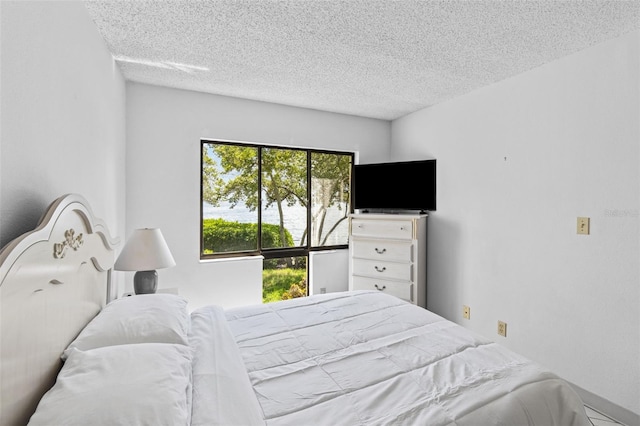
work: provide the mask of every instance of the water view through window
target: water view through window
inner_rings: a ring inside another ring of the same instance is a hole
[[[222,203],[217,207],[205,202],[203,204],[203,218],[225,218],[230,221],[244,223],[253,223],[257,222],[257,212],[251,211],[245,206],[239,206],[231,207],[231,203]],[[285,207],[285,216],[284,226],[291,234],[295,242],[301,240],[306,230],[306,208],[298,205]],[[326,238],[325,245],[335,245],[348,244],[348,222],[343,220],[344,214],[344,209],[340,209],[336,207],[330,207],[326,213],[326,221],[332,224],[337,224],[340,220],[343,225],[336,231],[324,236]],[[263,212],[262,217],[262,223],[278,225],[278,213],[274,210]]]
[[[202,141],[201,258],[210,258],[262,254],[265,258],[263,270],[263,298],[264,302],[307,295],[307,265],[308,251],[348,247],[348,215],[351,210],[350,186],[353,154],[223,142]]]

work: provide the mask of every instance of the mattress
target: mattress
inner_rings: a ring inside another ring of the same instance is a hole
[[[226,310],[212,305],[192,312],[190,342],[194,349],[192,424],[343,425],[556,425],[590,425],[579,397],[565,381],[536,363],[431,312],[380,292],[359,291],[321,295],[268,304]]]

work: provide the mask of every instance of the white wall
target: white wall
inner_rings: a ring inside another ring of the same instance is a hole
[[[438,210],[430,218],[428,306],[431,310],[489,337],[546,366],[573,383],[634,413],[640,413],[640,390],[639,241],[640,182],[639,31],[473,92],[454,100],[401,118],[392,123],[392,154],[399,159],[428,155],[438,159]],[[576,217],[591,217],[591,236],[576,235]],[[497,320],[508,322],[508,337],[504,339],[496,334]],[[471,306],[471,320],[462,320],[462,304]]]
[[[1,52],[0,207],[0,245],[4,245],[24,232],[33,229],[49,203],[65,193],[80,193],[88,200],[97,216],[102,218],[116,237],[124,233],[125,83],[120,73],[82,2],[1,1],[0,5],[1,23]]]
[[[134,83],[127,83],[127,237],[135,227],[160,227],[177,263],[176,267],[159,271],[159,287],[178,287],[180,294],[189,299],[190,309],[213,303],[227,307],[261,302],[261,260],[255,260],[199,262],[200,181],[200,142],[202,138],[230,140],[304,147],[359,151],[361,161],[387,160],[389,154],[390,134],[390,122],[331,113]],[[126,284],[131,288],[129,276]]]
[[[327,293],[348,291],[349,287],[349,250],[331,250],[329,251],[323,251],[311,252],[309,256],[309,277],[309,294],[313,295],[318,294]]]

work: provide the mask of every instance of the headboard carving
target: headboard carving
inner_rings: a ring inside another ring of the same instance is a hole
[[[103,221],[94,216],[86,200],[78,194],[67,194],[55,200],[44,213],[37,227],[10,242],[0,252],[0,425],[22,425],[27,423],[40,398],[52,385],[61,366],[60,354],[71,341],[108,301],[115,248],[120,239],[112,237]]]
[[[54,258],[63,258],[65,255],[67,249],[70,248],[76,251],[83,243],[82,236],[84,235],[81,233],[76,237],[74,229],[70,229],[64,232],[65,238],[64,242],[59,243],[53,243],[54,253]]]

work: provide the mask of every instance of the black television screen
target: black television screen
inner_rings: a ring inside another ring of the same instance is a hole
[[[353,201],[355,209],[364,210],[381,210],[394,211],[409,210],[436,211],[436,159],[426,160],[355,165],[353,179]]]

